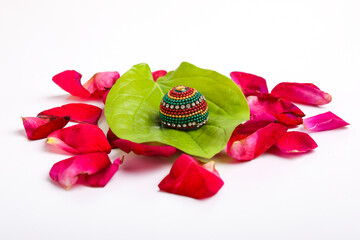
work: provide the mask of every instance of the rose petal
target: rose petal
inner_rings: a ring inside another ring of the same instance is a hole
[[[79,175],[85,174],[90,175],[98,173],[104,169],[111,165],[111,161],[106,153],[90,153],[88,154],[80,155],[63,160],[53,165],[51,169],[49,174],[51,178],[62,186],[68,189],[74,185],[78,180]],[[90,184],[94,182],[96,187],[96,183],[94,180],[90,180]],[[104,175],[107,179],[110,176]],[[101,180],[98,181],[101,182]]]
[[[166,145],[157,145],[157,146],[145,144],[136,143],[128,140],[122,139],[118,139],[112,142],[112,146],[116,147],[122,150],[127,153],[131,151],[138,155],[153,156],[161,156],[168,157],[174,154],[177,150],[175,147]]]
[[[259,118],[256,120],[249,120],[237,126],[234,131],[233,134],[235,133],[241,135],[245,135],[247,136],[252,134],[258,130],[265,127],[271,123],[273,123],[277,120],[274,118],[265,118],[261,119]]]
[[[109,90],[105,92],[102,98],[104,105],[106,102],[106,101],[108,94],[110,90]]]
[[[51,133],[66,126],[66,125],[69,121],[69,117],[65,116],[66,117],[58,117],[54,118],[46,119],[35,117],[22,117],[23,124],[27,135],[28,139],[32,140],[36,140],[40,139],[45,138]]]
[[[292,132],[287,132],[277,141],[275,145],[281,152],[288,153],[304,153],[314,149],[318,147],[318,146],[314,140],[306,133],[295,131],[290,131]]]
[[[112,144],[115,140],[119,139],[112,131],[110,128],[109,129],[106,136],[107,136],[108,142],[109,140],[110,145],[114,147]]]
[[[48,138],[47,143],[58,147],[70,153],[77,154],[89,153],[94,152],[104,152],[108,153],[111,151],[111,147],[105,135],[101,129],[94,125],[88,124],[78,124],[73,126],[58,130],[49,135]]]
[[[167,192],[199,199],[210,197],[217,193],[224,183],[217,172],[214,167],[214,162],[212,161],[202,166],[199,161],[186,154],[182,154],[174,163],[171,169],[169,174],[158,184],[160,190]]]
[[[103,187],[110,181],[114,174],[118,171],[119,167],[119,165],[123,163],[124,157],[121,158],[123,159],[118,158],[111,164],[99,172],[96,173],[92,175],[86,175],[85,180],[86,185],[93,187]]]
[[[118,148],[127,153],[131,152],[132,150],[135,154],[139,155],[152,156],[161,156],[168,157],[174,154],[177,150],[176,148],[171,146],[165,145],[157,145],[141,144],[132,142],[128,140],[123,139],[119,139],[109,128],[107,135],[107,138],[110,144],[113,148]]]
[[[158,78],[161,77],[165,76],[167,73],[167,71],[163,70],[157,70],[159,71],[152,72],[153,77],[154,81],[157,81]]]
[[[102,109],[93,105],[86,104],[80,103],[70,103],[72,104],[67,104],[60,107],[58,107],[52,108],[41,112],[36,116],[41,117],[51,117],[58,116],[56,117],[68,116],[70,117],[70,121],[76,122],[80,122],[93,124],[97,124],[102,112]]]
[[[79,73],[73,70],[67,70],[55,75],[52,79],[53,81],[64,90],[74,96],[76,96],[84,98],[89,98],[90,94],[87,89],[84,88],[81,84],[81,79],[82,75]]]
[[[250,116],[250,120],[257,121],[262,121],[275,122],[276,120],[276,118],[272,115],[265,112],[261,113],[251,114]]]
[[[83,85],[84,88],[88,90],[88,91],[91,95],[91,97],[103,97],[103,96],[114,84],[120,77],[119,73],[116,71],[112,72],[101,72],[97,73],[89,80]]]
[[[337,116],[333,113],[329,111],[330,112],[328,112],[311,117],[304,119],[304,120],[303,124],[306,130],[314,132],[330,130],[342,127],[349,125],[350,124],[344,121],[344,120]]]
[[[282,113],[278,114],[274,114],[277,120],[277,123],[281,124],[288,127],[294,127],[298,125],[303,123],[303,121],[302,117],[295,116],[294,114],[290,113]]]
[[[275,123],[271,123],[266,126],[249,135],[248,131],[243,134],[239,131],[235,132],[228,143],[226,149],[227,153],[233,158],[239,161],[248,161],[253,159],[257,157],[266,151],[276,143],[287,130],[285,126]]]
[[[266,80],[263,78],[252,74],[241,72],[236,72],[236,71],[230,73],[231,78],[241,89],[245,96],[247,96],[259,93],[268,93],[268,89],[267,87]]]
[[[283,100],[273,96],[270,94],[260,94],[262,95],[254,96],[248,96],[247,99],[249,105],[250,111],[251,114],[268,113],[272,115],[276,114],[285,113],[291,113],[296,116],[301,117],[305,116],[305,115],[297,106],[286,100]]]
[[[323,105],[329,103],[332,99],[331,95],[322,91],[316,86],[314,84],[308,83],[282,82],[275,86],[271,93],[272,94],[277,97],[286,99],[290,101],[304,104],[315,105]]]
[[[260,94],[256,96],[248,96],[247,99],[249,106],[251,115],[263,114],[266,113],[271,115],[276,118],[278,123],[282,124],[288,127],[294,127],[302,123],[302,117],[306,115],[296,106],[290,102],[286,100],[280,99],[269,94]]]

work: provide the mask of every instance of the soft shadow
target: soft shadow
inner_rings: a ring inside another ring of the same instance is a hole
[[[283,159],[290,160],[299,159],[297,158],[304,156],[302,155],[306,154],[308,155],[313,153],[313,150],[309,151],[310,152],[300,153],[285,153],[281,152],[278,148],[274,147],[272,147],[265,153],[275,155]]]
[[[52,95],[43,97],[44,99],[49,100],[78,100],[81,98],[73,96],[69,94],[61,94],[59,95]]]
[[[48,176],[46,179],[49,183],[56,187],[57,187],[57,189],[61,190],[70,191],[77,190],[75,189],[81,188],[85,186],[85,187],[87,186],[83,184],[84,180],[83,182],[82,177],[83,176],[85,175],[80,175],[78,181],[68,189],[66,189],[58,183],[52,180],[51,177]]]
[[[157,157],[141,156],[133,154],[126,155],[125,157],[123,166],[120,167],[120,171],[133,172],[142,172],[151,171],[155,169],[160,168],[164,166],[171,166],[176,159],[178,158],[179,154],[177,153],[168,158],[164,157]]]
[[[61,154],[71,156],[73,156],[73,154],[71,154],[57,147],[50,144],[45,143],[43,146],[43,149],[48,152],[57,154]]]
[[[49,100],[57,100],[55,101],[64,100],[74,102],[74,101],[77,102],[88,103],[93,101],[96,102],[101,102],[102,104],[102,98],[83,98],[75,96],[68,94],[59,94],[61,95],[57,95],[47,96],[42,99]]]
[[[19,129],[15,131],[14,130],[14,134],[18,136],[21,136],[27,138],[27,137],[26,133],[24,129]]]
[[[182,195],[166,192],[167,191],[158,190],[158,193],[163,194],[169,195],[169,193],[172,197],[177,198],[183,198],[185,200],[201,202],[206,202],[211,201],[211,200],[214,196],[209,197],[205,198],[197,199],[198,198],[193,198],[188,196]]]
[[[247,161],[238,161],[229,156],[226,152],[226,151],[222,150],[224,151],[222,151],[214,156],[213,159],[218,162],[222,163],[231,164],[243,164],[249,162]]]

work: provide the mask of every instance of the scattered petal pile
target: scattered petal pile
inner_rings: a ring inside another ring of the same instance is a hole
[[[255,75],[241,72],[232,72],[230,75],[232,79],[243,91],[247,98],[250,110],[250,120],[238,126],[234,131],[228,143],[226,150],[231,157],[239,161],[246,161],[254,159],[269,149],[273,146],[283,153],[306,153],[318,147],[316,143],[307,133],[296,131],[287,132],[288,128],[293,128],[303,124],[305,130],[312,132],[329,130],[345,126],[349,124],[331,112],[324,113],[313,117],[302,119],[305,115],[293,102],[310,105],[323,105],[331,102],[332,98],[330,94],[324,92],[312,83],[303,83],[285,82],[277,84],[269,94],[265,79]]]
[[[104,187],[110,180],[117,171],[124,158],[118,158],[111,162],[107,154],[111,152],[111,146],[104,133],[97,125],[103,110],[97,106],[81,103],[71,103],[42,111],[35,117],[28,117],[22,118],[24,126],[28,139],[33,140],[47,138],[47,143],[76,156],[63,160],[53,165],[50,171],[50,177],[61,186],[68,189],[78,182],[91,187]],[[82,87],[81,82],[81,74],[73,70],[68,70],[54,76],[53,81],[63,89],[74,96],[85,98],[104,98],[109,90],[120,76],[118,72],[103,72],[97,73],[87,82]],[[64,129],[69,121],[79,123]]]
[[[283,82],[278,84],[269,92],[265,78],[248,73],[235,71],[230,74],[231,78],[239,87],[246,97],[250,110],[250,119],[238,125],[232,133],[225,150],[229,156],[238,161],[251,161],[272,148],[285,154],[300,154],[310,152],[319,146],[308,133],[330,130],[350,125],[330,111],[312,117],[304,118],[305,114],[292,102],[316,106],[330,103],[332,99],[331,95],[323,91],[318,87],[310,83]],[[81,184],[91,187],[105,187],[116,173],[124,160],[124,156],[116,158],[112,163],[108,155],[113,149],[119,149],[126,153],[132,152],[136,155],[166,157],[170,157],[179,151],[175,147],[154,142],[144,143],[138,143],[119,138],[109,129],[106,136],[103,131],[97,125],[102,114],[103,109],[96,106],[82,103],[71,103],[42,111],[35,117],[23,117],[22,119],[27,138],[33,140],[47,138],[47,143],[73,156],[53,164],[49,174],[52,180],[65,189],[69,189],[76,184]],[[183,152],[177,159],[171,168],[170,172],[158,185],[161,191],[185,196],[197,199],[203,199],[215,195],[220,189],[224,183],[216,169],[214,161],[203,163]],[[75,70],[66,70],[54,76],[52,80],[64,90],[74,96],[87,99],[100,99],[104,104],[111,88],[120,77],[119,72],[101,72],[97,73],[82,85],[81,81],[82,75]],[[161,70],[152,72],[153,81],[163,81],[168,71]],[[70,121],[77,124],[65,127]],[[299,131],[287,131],[297,127]]]

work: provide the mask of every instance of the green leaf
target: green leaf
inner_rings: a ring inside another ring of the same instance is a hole
[[[249,119],[249,108],[245,98],[238,86],[230,79],[214,71],[199,68],[189,63],[184,62],[175,71],[169,72],[166,76],[159,78],[155,83],[150,69],[147,64],[138,64],[124,74],[119,79],[109,92],[105,106],[105,116],[111,129],[118,137],[139,143],[150,142],[158,142],[173,146],[189,154],[209,159],[222,150],[226,145],[235,127],[245,120]],[[159,118],[159,108],[162,97],[170,90],[174,87],[179,85],[183,85],[197,89],[202,94],[205,96],[209,110],[209,121],[202,127],[196,130],[190,131],[183,131],[165,128],[162,127]]]

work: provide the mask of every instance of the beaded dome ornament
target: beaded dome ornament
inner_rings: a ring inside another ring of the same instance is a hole
[[[177,86],[165,94],[161,101],[160,108],[160,118],[163,125],[167,127],[179,130],[190,130],[199,128],[207,122],[209,118],[209,113],[207,104],[204,96],[199,92],[195,89],[189,87],[183,86]]]

